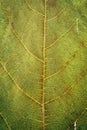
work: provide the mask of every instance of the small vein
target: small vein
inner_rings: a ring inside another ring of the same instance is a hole
[[[2,113],[0,111],[0,115],[4,121],[8,129],[9,130],[11,130],[11,128],[8,123],[6,119]]]
[[[55,19],[64,12],[65,8],[63,9],[53,17],[47,20],[47,22],[51,21]]]
[[[22,39],[25,33],[26,29],[28,29],[28,26],[29,22],[25,22],[24,25],[24,29],[21,35],[21,37]]]
[[[77,117],[77,121],[80,119],[82,119],[82,116],[87,112],[87,108],[84,108],[84,109],[81,113],[79,117],[78,119]]]
[[[0,62],[0,63],[2,66],[4,70],[7,74],[9,77],[13,82],[18,89],[27,97],[36,103],[40,105],[42,104],[35,99],[29,95],[25,92],[24,92],[23,88],[22,90],[18,84],[17,84],[12,76],[5,66],[4,66],[2,62]]]
[[[48,49],[55,45],[57,42],[58,41],[60,40],[70,32],[75,23],[71,25],[69,29],[65,32],[58,38],[50,45],[47,47],[45,48]]]
[[[8,24],[5,30],[5,32],[2,39],[2,42],[6,42],[10,32],[10,24]]]
[[[39,58],[30,51],[29,50],[25,44],[21,41],[18,35],[13,26],[12,24],[11,27],[11,28],[14,35],[19,41],[26,51],[26,52],[32,56],[39,61],[43,63],[43,60]]]
[[[5,63],[5,65],[9,64],[10,61],[11,63],[11,59],[15,59],[13,58],[19,55],[20,57],[20,55],[22,52],[23,51],[19,51],[19,52],[15,54],[10,56]],[[28,72],[29,74],[33,74],[34,76],[34,72],[32,72],[29,68]],[[40,84],[43,82],[39,81],[36,83]],[[33,83],[35,83],[35,81],[33,80],[30,81]],[[37,76],[41,76],[43,75],[37,74]],[[16,70],[18,71],[20,69],[17,68]],[[1,74],[4,72],[0,73]],[[35,77],[35,79],[36,79],[36,78]]]
[[[32,7],[27,0],[24,0],[28,8],[32,10],[34,12],[41,15],[42,16],[43,16],[45,15],[40,12],[32,8]]]
[[[35,119],[33,118],[34,119],[30,118],[28,119],[33,120],[37,122],[42,123],[42,120]]]
[[[54,76],[59,73],[64,71],[67,67],[69,64],[70,66],[70,64],[76,57],[78,53],[83,46],[80,46],[78,50],[74,52],[74,53],[71,57],[65,64],[66,65],[61,66],[59,70],[51,75],[50,75],[44,79],[46,80]]]

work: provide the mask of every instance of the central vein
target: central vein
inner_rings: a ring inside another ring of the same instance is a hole
[[[43,74],[42,87],[42,117],[43,119],[42,118],[43,124],[43,130],[45,130],[45,124],[46,126],[45,119],[45,89],[44,91],[45,87],[45,83],[46,71],[46,0],[45,0],[44,7],[45,7],[44,10],[44,36],[43,49],[43,62],[44,60],[43,65]]]

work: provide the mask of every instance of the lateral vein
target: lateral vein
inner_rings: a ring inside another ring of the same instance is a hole
[[[43,60],[39,58],[30,51],[27,47],[20,39],[18,35],[13,26],[12,24],[11,27],[11,28],[14,35],[19,41],[26,51],[26,52],[39,61],[43,63]]]
[[[40,12],[32,8],[32,7],[27,0],[25,0],[25,2],[29,9],[30,9],[34,12],[41,15],[42,16],[43,16],[45,15]]]
[[[13,82],[18,89],[27,97],[33,101],[41,106],[41,103],[39,102],[28,94],[22,89],[21,88],[16,82],[13,77],[7,69],[3,64],[1,61],[0,63],[2,66],[4,70],[7,74],[9,77]]]
[[[62,65],[58,71],[46,77],[45,80],[46,80],[54,76],[59,73],[64,71],[67,67],[69,64],[70,66],[70,64],[76,57],[82,47],[85,47],[81,45],[78,49],[79,50],[76,50],[69,60],[63,65]]]
[[[47,20],[47,22],[51,21],[55,19],[65,11],[65,8],[63,9],[53,17]]]
[[[8,129],[8,130],[12,130],[7,121],[7,120],[1,112],[0,111],[0,115],[4,121]]]
[[[60,37],[56,39],[53,43],[50,43],[52,44],[45,48],[47,49],[51,48],[53,46],[60,40],[62,39],[60,38],[62,38],[68,34],[72,28],[75,23],[71,25],[69,29],[62,34],[61,35]]]

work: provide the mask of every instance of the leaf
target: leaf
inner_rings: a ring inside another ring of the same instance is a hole
[[[87,128],[87,65],[87,4],[86,0],[81,1],[75,0],[37,0],[1,0],[0,3],[0,130],[86,130]]]

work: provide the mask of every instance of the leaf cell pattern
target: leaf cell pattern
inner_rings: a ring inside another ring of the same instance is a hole
[[[87,12],[86,4],[86,0],[82,1],[75,0],[69,1],[63,0],[63,2],[60,0],[20,0],[16,1],[4,0],[0,2],[0,64],[0,125],[0,130],[64,130],[87,130],[87,111],[87,82],[87,61],[86,63],[87,55],[87,17],[86,10]]]

